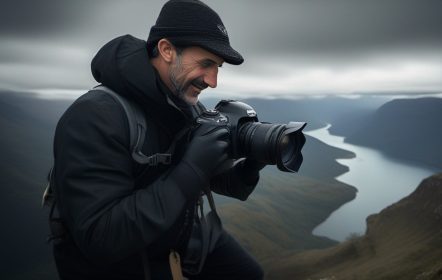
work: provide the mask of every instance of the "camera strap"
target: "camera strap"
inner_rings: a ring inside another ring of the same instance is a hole
[[[155,166],[161,163],[167,165],[171,163],[171,153],[159,153],[149,156],[143,154],[142,149],[145,139],[147,128],[146,117],[144,112],[138,104],[120,95],[111,89],[103,85],[100,85],[93,88],[92,90],[104,92],[108,94],[121,105],[127,117],[129,129],[130,146],[132,158],[139,164],[147,164],[150,166]]]
[[[208,188],[204,191],[207,197],[211,210],[212,211],[214,211],[217,215],[217,213],[214,200],[211,190]],[[201,207],[202,209],[202,204]]]
[[[211,191],[207,188],[198,199],[197,203],[196,214],[190,239],[187,244],[186,255],[182,262],[182,270],[191,275],[196,275],[200,273],[205,263],[207,256],[214,250],[216,242],[217,242],[223,232],[221,220],[218,215],[215,206],[214,200]],[[204,201],[203,196],[205,193],[211,209],[206,215],[204,212]]]

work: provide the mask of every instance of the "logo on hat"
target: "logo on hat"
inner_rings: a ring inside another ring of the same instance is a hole
[[[226,29],[223,25],[219,24],[217,26],[220,31],[227,37],[228,37],[228,34]]]

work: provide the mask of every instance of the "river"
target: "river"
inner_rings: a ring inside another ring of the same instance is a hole
[[[387,206],[397,201],[411,193],[423,179],[437,172],[437,169],[414,164],[410,162],[400,161],[389,157],[374,149],[344,143],[344,138],[342,137],[331,135],[328,130],[331,126],[329,125],[323,128],[306,132],[309,135],[329,145],[354,152],[357,157],[350,159],[337,159],[338,162],[349,167],[349,172],[336,177],[337,180],[356,187],[358,191],[356,198],[342,206],[337,210],[324,222],[314,229],[313,234],[320,236],[326,236],[335,240],[344,241],[351,233],[361,234],[365,233],[366,225],[365,218],[371,214],[378,212]]]

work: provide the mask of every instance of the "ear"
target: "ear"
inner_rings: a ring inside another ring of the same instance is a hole
[[[157,46],[159,53],[159,54],[163,59],[165,61],[168,63],[172,62],[175,55],[175,49],[173,45],[166,39],[161,39],[160,41],[159,39]]]

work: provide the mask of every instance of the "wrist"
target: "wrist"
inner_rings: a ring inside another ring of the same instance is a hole
[[[187,199],[193,199],[199,195],[202,189],[203,189],[209,185],[209,181],[207,177],[199,168],[191,164],[186,161],[181,161],[181,163],[176,166],[174,170],[170,175],[172,180],[174,180]]]

